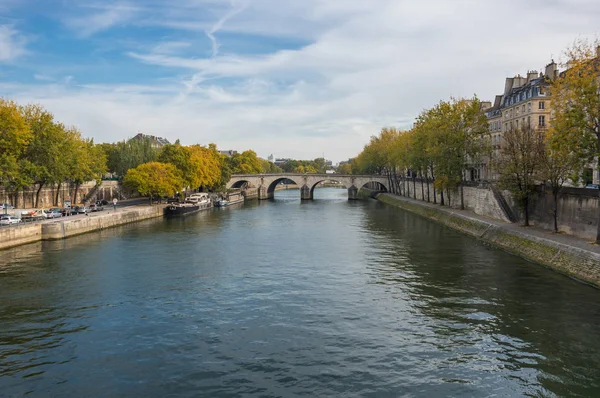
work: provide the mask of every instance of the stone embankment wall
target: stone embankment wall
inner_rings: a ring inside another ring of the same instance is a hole
[[[0,250],[15,246],[42,240],[55,240],[64,239],[73,236],[101,230],[117,226],[152,218],[161,217],[164,213],[164,206],[139,206],[113,212],[92,213],[92,215],[86,217],[70,218],[63,218],[52,221],[47,221],[28,225],[5,227],[0,228]]]
[[[598,190],[565,187],[559,197],[558,213],[558,228],[560,232],[595,241],[599,215],[598,211]],[[504,221],[524,222],[523,212],[508,191],[494,191],[490,183],[472,183],[464,186],[464,199],[465,209],[486,217]],[[530,207],[530,224],[553,231],[553,198],[550,191],[539,187]],[[408,197],[419,200],[427,199],[427,184],[424,183],[422,189],[420,180],[416,180],[414,185],[412,180],[403,182],[402,191],[411,193]],[[460,191],[450,192],[450,199],[445,191],[445,206],[456,209],[460,208]],[[429,183],[429,198],[433,204],[433,184]],[[436,191],[436,202],[441,204],[441,195]],[[504,200],[508,209],[504,208],[500,200]],[[510,220],[511,213],[516,219]]]
[[[17,226],[4,226],[0,227],[0,250],[42,240],[41,223],[33,223],[29,225]]]
[[[66,183],[62,183],[59,190],[58,185],[43,187],[40,193],[38,208],[46,208],[53,207],[56,196],[58,192],[58,206],[63,208],[65,200],[73,200],[75,187]],[[34,208],[37,189],[35,185],[15,194],[7,191],[2,187],[0,187],[0,203],[8,203],[19,208]],[[117,181],[108,181],[103,181],[98,188],[97,199],[103,199],[110,200],[114,197],[120,198],[120,193],[121,189]],[[86,196],[95,189],[96,183],[94,180],[80,185],[77,195],[77,203],[81,203]]]
[[[448,208],[428,206],[414,201],[408,201],[395,195],[385,194],[378,194],[377,199],[385,203],[399,207],[419,215],[438,222],[446,226],[464,233],[511,253],[554,269],[562,273],[600,287],[600,254],[563,244],[552,240],[534,236],[526,233],[505,228],[497,223],[489,222],[459,214]]]
[[[564,187],[559,197],[558,206],[558,227],[559,231],[568,234],[595,241],[599,215],[598,211],[598,190],[592,189]],[[530,208],[530,223],[543,229],[554,230],[554,225],[553,214],[554,202],[553,196],[549,190],[544,191],[540,186],[537,191]],[[503,192],[504,195],[521,222],[524,220],[523,212],[515,202],[509,192]]]

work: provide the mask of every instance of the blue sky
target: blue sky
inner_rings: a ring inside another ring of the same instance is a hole
[[[577,38],[597,38],[600,3],[595,0],[532,0],[528,2],[476,0],[197,0],[158,1],[84,0],[0,0],[0,95],[23,103],[38,102],[54,113],[59,121],[79,127],[83,134],[99,141],[116,141],[143,132],[190,144],[215,142],[221,149],[255,149],[259,155],[310,159],[323,155],[337,161],[356,155],[371,136],[384,126],[410,127],[417,113],[444,98],[473,96],[491,100],[503,90],[505,77],[540,69],[553,58],[560,61],[563,50]]]

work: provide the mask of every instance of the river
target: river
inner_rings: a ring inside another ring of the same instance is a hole
[[[57,242],[43,242],[0,252],[0,396],[11,397],[166,397],[313,396],[376,397],[421,396],[600,396],[600,291],[525,261],[409,213],[374,201],[347,201],[345,189],[316,189],[314,202],[300,202],[298,191],[277,191],[275,201],[251,202],[234,208],[216,209],[179,219],[156,219]]]

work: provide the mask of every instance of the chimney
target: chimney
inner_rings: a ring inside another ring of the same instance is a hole
[[[518,75],[514,77],[513,88],[518,88],[522,86],[526,83],[526,78],[519,75]]]
[[[557,64],[556,64],[553,59],[545,68],[545,75],[549,78],[553,80],[557,77],[558,73],[558,71]]]
[[[599,58],[600,58],[600,46],[599,44],[596,48],[596,57]]]
[[[513,88],[514,78],[506,78],[505,85],[504,96],[508,95],[512,89]]]
[[[528,71],[527,76],[527,83],[528,83],[535,79],[539,77],[537,71]]]

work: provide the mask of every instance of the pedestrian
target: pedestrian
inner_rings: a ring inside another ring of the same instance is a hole
[[[114,198],[113,201],[113,208],[116,212],[117,201],[118,202],[117,198]]]

